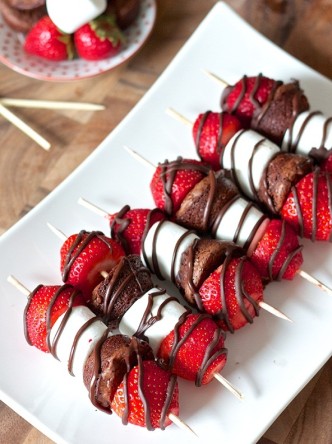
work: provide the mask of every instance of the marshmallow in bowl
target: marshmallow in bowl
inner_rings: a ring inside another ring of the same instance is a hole
[[[107,0],[46,0],[47,13],[55,25],[62,31],[69,34],[74,32],[82,26],[102,14],[107,9]]]

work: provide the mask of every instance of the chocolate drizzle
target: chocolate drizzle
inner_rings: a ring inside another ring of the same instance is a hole
[[[138,255],[130,255],[121,258],[120,262],[114,267],[102,283],[93,291],[91,303],[96,310],[100,312],[104,322],[107,325],[114,321],[119,322],[123,314],[131,305],[151,288],[153,287],[150,271],[143,265]]]
[[[190,314],[189,312],[185,312],[180,318],[174,328],[174,340],[167,364],[168,369],[172,370],[176,358],[182,346],[188,339],[192,333],[203,320],[210,317],[208,314],[204,313],[198,315],[190,327],[181,337],[180,332],[180,327],[186,322],[187,318]],[[218,346],[220,339],[225,339],[225,332],[219,327],[217,327],[214,334],[213,340],[211,341],[206,349],[205,355],[197,372],[195,383],[196,386],[201,386],[204,375],[210,364],[220,356],[225,354],[227,357],[228,350],[223,347],[218,349],[213,354],[213,350]],[[166,365],[165,361],[162,365]]]
[[[152,291],[148,296],[148,302],[145,310],[141,319],[138,327],[134,335],[139,338],[148,342],[148,338],[145,336],[145,332],[153,325],[157,322],[161,320],[163,316],[163,310],[167,304],[173,301],[178,302],[178,299],[175,297],[169,296],[161,303],[159,307],[156,315],[152,316],[151,313],[154,302],[153,299],[159,296],[166,294],[166,292],[163,288],[158,291]],[[187,310],[188,314],[190,311],[188,308]]]
[[[262,73],[260,73],[255,77],[255,81],[251,91],[248,95],[249,100],[253,106],[255,115],[258,120],[260,120],[273,100],[277,90],[283,83],[282,81],[274,81],[273,86],[265,103],[261,104],[255,97],[257,92],[261,86],[261,84],[263,77]],[[228,96],[234,87],[235,86],[230,85],[225,88],[222,95],[221,99],[221,103],[222,109],[224,109],[232,114],[236,113],[242,101],[247,93],[248,87],[248,76],[244,75],[240,81],[241,89],[239,94],[231,109],[228,105],[227,100]]]
[[[116,215],[110,225],[111,235],[112,238],[117,240],[121,244],[125,251],[127,255],[133,253],[130,250],[128,242],[124,233],[126,229],[127,229],[131,222],[131,218],[125,215],[131,210],[130,205],[125,205]],[[158,208],[155,208],[147,211],[146,221],[141,241],[141,250],[142,252],[145,239],[149,230],[153,224],[156,218],[159,220],[166,218],[164,212]]]
[[[151,411],[150,406],[145,393],[144,386],[144,372],[145,372],[143,360],[142,360],[141,356],[138,356],[138,393],[142,403],[144,407],[144,413],[145,425],[148,430],[152,431],[155,429],[152,423],[151,416]],[[159,425],[160,429],[164,430],[166,426],[165,424],[167,416],[168,411],[174,396],[176,392],[177,384],[177,379],[176,375],[170,374],[164,402],[161,411]],[[122,417],[122,422],[125,426],[128,424],[129,410],[129,402],[128,379],[128,374],[125,375],[124,382],[124,394],[125,408]]]
[[[82,229],[77,235],[74,242],[72,244],[65,259],[62,271],[62,278],[65,283],[67,280],[73,264],[79,256],[94,238],[98,238],[98,239],[106,244],[108,248],[112,251],[112,246],[102,232],[96,231],[88,232]]]
[[[201,157],[200,154],[200,146],[203,133],[204,127],[209,117],[212,113],[213,112],[209,110],[205,112],[205,113],[201,115],[201,119],[198,126],[195,141],[195,145],[197,154]],[[223,119],[223,114],[219,112],[219,121],[217,137],[215,149],[216,154],[220,157],[222,150],[222,141]]]
[[[206,176],[211,168],[204,165],[200,163],[189,161],[185,161],[180,155],[176,160],[171,162],[167,160],[163,163],[159,163],[158,166],[160,169],[160,179],[163,185],[163,190],[165,201],[165,212],[169,215],[173,214],[174,207],[172,197],[172,191],[177,172],[183,170],[188,170],[200,172]]]
[[[268,275],[270,281],[274,280],[281,281],[289,265],[295,256],[302,251],[303,247],[304,246],[300,245],[292,251],[289,252],[281,267],[276,275],[273,273],[273,269],[276,260],[283,246],[285,240],[286,234],[286,223],[283,219],[282,224],[281,232],[278,243],[274,251],[269,260],[268,265]]]
[[[97,343],[87,361],[84,372],[84,382],[89,392],[89,397],[93,405],[108,414],[112,414],[111,405],[112,401],[117,388],[134,366],[138,365],[139,361],[146,360],[154,360],[152,351],[148,344],[136,338],[118,334],[109,336],[110,333],[108,328]]]
[[[243,250],[231,243],[223,242],[224,248],[223,259],[219,261],[222,266],[220,277],[220,304],[221,308],[219,312],[214,314],[215,317],[223,321],[230,332],[234,333],[234,328],[230,319],[226,300],[225,281],[225,273],[232,260],[236,258],[240,258],[240,263],[236,266],[235,280],[234,284],[236,297],[238,304],[243,315],[249,323],[253,323],[253,318],[250,314],[244,302],[245,298],[252,306],[257,317],[259,313],[259,307],[257,303],[248,293],[245,289],[242,277],[242,268],[245,261],[249,259],[243,255]],[[182,288],[187,287],[200,313],[205,311],[199,291],[200,286],[194,285],[195,258],[197,243],[197,239],[188,249],[188,260],[186,264],[187,272],[184,276],[186,276],[185,280],[183,278],[180,284]]]
[[[301,200],[297,187],[293,186],[291,190],[296,210],[298,220],[297,225],[300,237],[306,237],[310,238],[313,243],[317,240],[317,231],[318,219],[319,215],[318,211],[319,181],[323,179],[326,183],[328,194],[327,202],[330,219],[330,224],[331,226],[329,235],[327,240],[331,242],[332,238],[332,190],[331,175],[329,172],[321,171],[319,167],[315,167],[312,176],[312,200],[311,221],[311,225],[310,236],[305,232],[304,221],[304,217],[302,209],[302,205]]]
[[[46,342],[48,350],[49,350],[57,360],[57,357],[54,348],[54,344],[51,344],[50,338],[51,328],[52,328],[51,321],[51,316],[53,308],[55,304],[61,295],[64,291],[71,290],[71,293],[69,298],[68,305],[64,319],[69,317],[71,311],[74,304],[76,298],[80,296],[80,292],[69,284],[65,284],[58,287],[51,299],[46,310]],[[24,312],[24,332],[26,340],[30,346],[32,344],[28,330],[27,319],[28,311],[30,307],[32,301],[36,294],[45,286],[39,285],[30,293]],[[65,322],[63,319],[63,323]],[[61,329],[64,327],[60,327]]]

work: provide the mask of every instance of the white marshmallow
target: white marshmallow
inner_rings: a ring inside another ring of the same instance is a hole
[[[72,308],[69,316],[65,323],[64,327],[59,336],[56,346],[56,354],[60,361],[68,365],[72,348],[77,334],[81,327],[87,322],[95,316],[90,309],[84,306],[77,306]],[[82,334],[78,338],[73,359],[72,371],[74,375],[83,378],[84,365],[86,360],[99,340],[105,332],[107,328],[103,321],[97,320],[85,328]],[[57,319],[51,330],[50,339],[52,344],[60,326],[62,320],[66,313],[65,313]]]
[[[178,301],[170,301],[162,308],[160,320],[156,322],[144,332],[155,355],[157,354],[160,345],[162,341],[174,328],[180,317],[186,310]],[[135,334],[147,308],[149,303],[149,295],[155,293],[159,293],[161,289],[153,288],[147,292],[132,305],[122,318],[120,322],[119,329],[121,333],[130,336]],[[170,297],[167,293],[155,296],[152,298],[153,304],[149,314],[149,318],[156,315],[161,304]]]
[[[250,202],[239,196],[226,211],[220,221],[215,236],[217,239],[235,242],[241,247],[243,247],[252,234],[253,230],[257,229],[256,225],[263,215],[261,211],[254,206]],[[237,234],[237,239],[234,238]],[[241,223],[242,216],[243,218]]]
[[[265,169],[274,155],[280,152],[280,148],[275,144],[258,133],[252,130],[241,130],[232,137],[224,149],[222,161],[224,169],[228,170],[232,170],[238,182],[242,192],[250,198],[255,200],[255,192],[251,189],[250,176],[252,177],[254,188],[257,192],[259,184]],[[234,166],[232,163],[232,155],[234,160]],[[251,171],[249,165],[251,157]]]
[[[107,0],[46,0],[47,11],[50,18],[57,27],[64,32],[70,34],[75,32],[78,28],[99,16],[106,10],[107,4]]]
[[[161,274],[164,279],[171,280],[172,276],[172,265],[174,261],[174,269],[175,277],[178,272],[180,267],[181,254],[193,243],[195,239],[200,239],[197,235],[182,227],[170,221],[162,221],[156,223],[151,227],[145,240],[143,250],[147,257],[147,265],[143,254],[142,259],[146,266],[150,267],[155,272],[153,264],[153,257],[156,257]]]
[[[287,130],[282,143],[282,151],[292,151],[292,145],[296,144],[294,152],[307,156],[310,152],[312,148],[318,148],[323,145],[326,149],[332,149],[332,118],[328,118],[322,114],[317,112],[307,111],[298,115],[294,123],[291,131]]]

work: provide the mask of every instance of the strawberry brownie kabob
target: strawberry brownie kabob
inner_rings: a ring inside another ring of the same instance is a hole
[[[130,254],[122,257],[118,262],[108,273],[102,272],[100,264],[96,264],[92,267],[103,280],[91,291],[89,298],[88,305],[103,321],[110,329],[118,328],[122,318],[131,319],[126,328],[130,334],[148,341],[157,357],[164,343],[168,343],[172,332],[176,330],[176,338],[179,338],[179,330],[183,338],[182,343],[178,346],[177,351],[169,350],[163,353],[163,364],[168,354],[173,353],[167,368],[172,373],[193,381],[199,386],[208,382],[215,378],[240,399],[243,395],[229,382],[219,374],[226,362],[227,350],[224,346],[225,336],[220,326],[208,315],[203,316],[192,313],[188,307],[184,308],[175,297],[169,296],[163,289],[153,286],[150,272],[142,263],[137,254]],[[65,241],[61,248],[61,268],[63,277],[64,264],[70,263],[70,272],[75,278],[82,273],[81,261],[86,242],[82,248],[82,240],[77,242],[78,235],[74,235],[67,238],[61,231],[49,224],[50,228]],[[140,311],[145,305],[149,307],[147,313]],[[146,322],[149,313],[157,314]],[[190,345],[195,342],[195,353],[191,350]],[[186,362],[190,355],[190,367]],[[134,313],[133,319],[127,312]],[[78,283],[82,288],[81,278]],[[200,334],[203,328],[205,335]]]
[[[223,119],[225,112],[217,113],[207,112],[199,115],[194,124],[173,110],[168,110],[171,114],[192,125],[193,134],[198,154],[202,159],[208,162],[207,151],[214,156],[213,168],[222,168],[228,171],[231,178],[243,194],[260,205],[262,209],[272,215],[280,217],[295,229],[298,235],[313,240],[329,241],[331,236],[332,220],[332,211],[330,199],[331,180],[329,172],[318,167],[308,157],[298,154],[281,152],[276,144],[253,130],[247,129],[241,129],[236,132],[227,127],[227,120]],[[220,142],[220,135],[225,130],[228,138],[225,143]]]
[[[203,166],[196,160],[189,160],[180,158],[172,162],[165,162],[156,167],[136,153],[126,148],[129,152],[153,169],[154,173],[151,183],[151,189],[156,205],[164,211],[179,224],[215,238],[234,242],[245,250],[253,263],[260,273],[264,283],[274,280],[286,279],[291,280],[298,274],[313,284],[326,291],[331,293],[331,289],[315,278],[300,268],[303,262],[302,247],[299,243],[297,235],[291,226],[282,220],[268,216],[250,201],[241,196],[233,182],[221,172],[217,173]]]
[[[66,364],[70,375],[81,378],[89,393],[90,399],[94,406],[107,413],[114,411],[121,417],[124,424],[131,423],[153,430],[157,428],[164,429],[173,422],[194,434],[189,427],[178,418],[179,408],[179,392],[176,375],[163,368],[158,364],[148,343],[135,337],[112,333],[111,329],[87,306],[86,295],[82,291],[67,283],[61,285],[39,285],[31,292],[11,276],[7,279],[29,297],[24,313],[24,331],[27,342],[44,352],[50,353],[57,359]],[[86,271],[92,264],[91,256],[96,257],[96,244],[91,237],[85,248],[91,243],[91,250],[84,253],[83,248],[76,260],[86,263],[79,282],[85,289],[91,284],[83,285],[83,281],[90,275]],[[153,286],[148,270],[140,270],[142,284],[149,288]],[[119,249],[109,248],[114,257],[113,269],[119,267],[123,260],[117,259]],[[98,267],[94,264],[92,274],[97,273]],[[136,282],[138,275],[133,273],[132,277]],[[116,243],[108,238],[108,245]],[[105,256],[103,250],[101,256]],[[105,262],[102,258],[103,266]]]
[[[81,198],[80,203],[99,212],[111,222],[111,232],[113,237],[126,246],[128,252],[137,251],[142,257],[144,262],[159,279],[173,282],[188,303],[196,308],[199,312],[208,313],[214,316],[225,330],[232,332],[252,322],[255,316],[259,315],[259,308],[263,308],[282,318],[289,320],[285,315],[268,304],[263,299],[263,281],[256,268],[248,259],[243,250],[233,243],[214,239],[201,238],[193,231],[179,225],[167,219],[164,212],[164,220],[156,220],[155,214],[161,214],[159,209],[132,209],[127,205],[117,213],[111,215],[93,204]]]

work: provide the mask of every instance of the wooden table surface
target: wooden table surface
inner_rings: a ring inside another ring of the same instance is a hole
[[[159,0],[158,5],[158,14],[155,28],[150,38],[141,51],[127,63],[112,71],[95,78],[69,83],[49,83],[28,78],[14,72],[4,66],[0,66],[1,95],[9,97],[50,99],[99,102],[106,105],[106,110],[101,112],[50,111],[15,109],[17,114],[53,143],[49,153],[39,148],[12,125],[0,117],[0,127],[2,140],[0,154],[0,234],[4,232],[40,201],[89,155],[105,137],[126,115],[154,82],[215,3],[215,0],[193,0],[189,1]],[[290,53],[326,76],[332,79],[332,2],[326,0],[226,0],[226,2],[258,30]],[[332,360],[330,360],[281,415],[260,440],[260,444],[275,443],[282,444],[325,444],[332,443]],[[44,444],[52,442],[0,401],[0,444]]]

